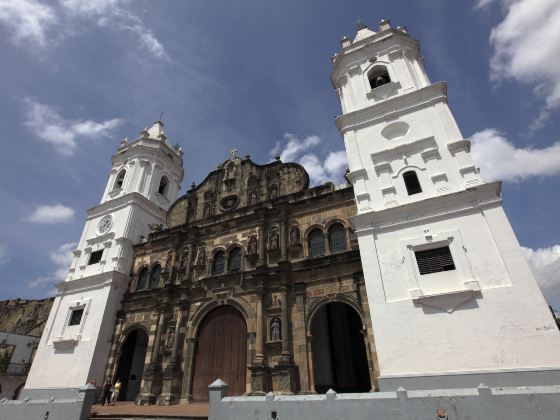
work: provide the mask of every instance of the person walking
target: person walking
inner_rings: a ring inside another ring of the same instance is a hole
[[[117,380],[113,386],[112,398],[112,405],[115,405],[116,400],[117,401],[120,390],[122,385],[120,379],[117,379]]]
[[[102,405],[105,405],[105,402],[107,402],[107,405],[110,405],[112,394],[112,386],[111,382],[108,378],[103,386],[103,398]]]

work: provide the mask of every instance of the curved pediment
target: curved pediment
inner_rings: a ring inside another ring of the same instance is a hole
[[[309,187],[309,176],[301,165],[294,163],[284,163],[279,160],[263,165],[258,165],[247,157],[243,159],[233,155],[213,171],[197,186],[193,186],[186,194],[178,199],[170,208],[167,218],[168,227],[178,226],[189,221],[202,220],[214,216],[231,212],[249,206],[255,206],[262,202],[303,191]]]

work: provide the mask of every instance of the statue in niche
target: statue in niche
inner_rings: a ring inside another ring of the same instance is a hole
[[[276,199],[278,196],[278,189],[276,185],[272,185],[269,189],[269,199],[274,200],[272,199]]]
[[[271,231],[269,235],[269,249],[272,250],[277,250],[279,247],[279,236],[278,231],[274,230],[275,231]]]
[[[181,261],[181,267],[184,268],[187,266],[188,258],[188,252],[189,254],[188,248],[184,248],[182,252]]]
[[[257,237],[255,236],[251,236],[249,239],[247,250],[248,255],[253,255],[257,254]]]
[[[236,169],[237,169],[234,163],[231,163],[227,166],[226,171],[226,179],[234,178],[236,174]]]
[[[281,324],[280,319],[276,317],[272,319],[270,329],[270,333],[271,341],[280,341],[281,339]]]
[[[254,190],[250,192],[249,197],[249,203],[250,205],[257,204],[258,202],[258,195],[257,191]]]
[[[165,264],[165,267],[164,271],[166,272],[170,272],[171,270],[172,263],[173,257],[173,253],[171,250],[168,254]]]
[[[211,203],[205,203],[203,212],[203,216],[204,218],[209,217],[212,213],[212,207]]]
[[[175,340],[175,332],[174,328],[170,328],[167,333],[166,344],[166,348],[172,348]]]
[[[198,250],[197,261],[197,265],[201,265],[202,266],[206,265],[206,252],[205,247],[201,246]]]
[[[280,307],[281,305],[281,300],[279,299],[277,294],[273,294],[272,299],[272,307]]]
[[[292,226],[290,229],[289,238],[290,236],[290,245],[298,245],[300,242],[300,235],[299,228],[296,226]]]

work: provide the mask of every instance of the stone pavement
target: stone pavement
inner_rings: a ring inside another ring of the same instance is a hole
[[[121,418],[164,419],[185,419],[200,420],[207,419],[208,415],[208,403],[200,403],[182,404],[167,406],[147,405],[149,406],[138,406],[131,402],[119,402],[114,406],[103,406],[96,404],[92,406],[92,419],[117,419]]]

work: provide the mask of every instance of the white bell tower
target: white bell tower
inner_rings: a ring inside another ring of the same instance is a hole
[[[151,128],[143,130],[138,139],[129,143],[126,139],[121,142],[117,152],[112,158],[112,169],[100,204],[88,210],[87,220],[66,279],[57,285],[58,291],[27,380],[23,396],[32,396],[34,391],[47,388],[73,388],[82,386],[92,380],[101,385],[109,352],[116,313],[128,285],[134,246],[150,233],[149,225],[164,225],[166,211],[176,198],[183,178],[183,164],[181,148],[177,145],[173,147],[165,135],[162,121],[157,121]]]
[[[447,86],[445,82],[431,83],[424,69],[418,42],[407,34],[406,28],[392,28],[388,20],[382,20],[377,33],[360,24],[354,40],[342,38],[340,51],[333,59],[332,81],[341,102],[343,113],[335,122],[344,139],[358,212],[354,222],[359,243],[378,360],[380,390],[445,388],[476,387],[482,382],[490,386],[560,384],[560,335],[501,205],[500,182],[484,183],[470,155],[470,141],[463,137],[447,104]]]

